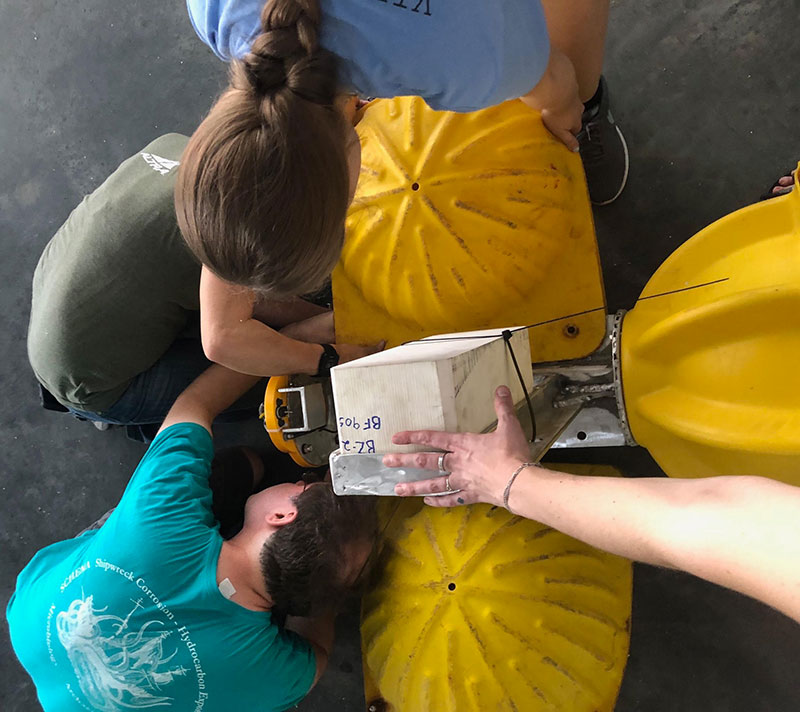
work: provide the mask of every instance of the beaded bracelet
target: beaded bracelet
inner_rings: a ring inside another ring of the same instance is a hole
[[[518,467],[511,476],[506,486],[503,497],[503,505],[507,510],[509,507],[509,497],[511,488],[515,480],[522,470],[526,468],[536,466],[536,463],[529,462],[525,462]]]

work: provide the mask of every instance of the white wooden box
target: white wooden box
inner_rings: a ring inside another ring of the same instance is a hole
[[[509,385],[515,404],[524,398],[522,387],[500,329],[433,336],[337,366],[331,372],[333,393],[341,452],[358,454],[417,451],[425,448],[417,446],[398,446],[391,443],[392,434],[402,430],[432,429],[460,432],[482,432],[496,421],[493,403],[494,390],[500,385]],[[513,332],[511,344],[527,389],[531,390],[533,380],[528,330],[523,328]]]

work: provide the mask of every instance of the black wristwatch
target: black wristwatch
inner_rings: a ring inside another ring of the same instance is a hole
[[[323,352],[320,357],[317,371],[314,375],[317,377],[326,377],[330,376],[330,369],[339,364],[339,355],[335,348],[329,344],[319,344],[323,347]]]

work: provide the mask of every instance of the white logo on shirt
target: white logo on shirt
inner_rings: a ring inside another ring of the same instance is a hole
[[[157,620],[148,621],[137,632],[128,628],[129,619],[136,610],[143,607],[143,600],[131,601],[135,606],[125,619],[105,612],[106,608],[94,610],[93,595],[72,601],[68,609],[57,614],[56,625],[59,640],[66,651],[87,701],[98,711],[107,712],[171,705],[172,698],[158,693],[177,676],[185,676],[189,671],[182,666],[169,666],[170,661],[178,651],[167,653],[164,642],[172,632],[163,629],[163,623]]]
[[[179,162],[161,157],[155,154],[143,152],[140,155],[153,170],[163,175],[167,174],[173,168],[179,165]]]

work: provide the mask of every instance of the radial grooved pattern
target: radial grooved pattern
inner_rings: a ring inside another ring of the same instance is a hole
[[[631,562],[595,550],[537,522],[520,519],[500,509],[476,505],[454,509],[424,508],[403,519],[387,534],[389,546],[384,549],[382,580],[364,599],[362,631],[366,679],[377,687],[376,693],[389,703],[391,712],[515,710],[524,711],[612,712],[627,655],[631,588]],[[585,473],[603,468],[572,467]]]
[[[559,323],[543,325],[530,335],[534,361],[581,357],[596,349],[605,333],[604,299],[593,226],[580,159],[553,138],[542,125],[539,115],[516,101],[469,115],[432,111],[418,98],[374,101],[358,128],[362,144],[362,166],[357,193],[348,217],[345,247],[332,279],[338,340],[355,343],[372,343],[385,339],[389,346],[437,333],[543,322],[594,309],[580,318],[580,335],[567,340]]]

